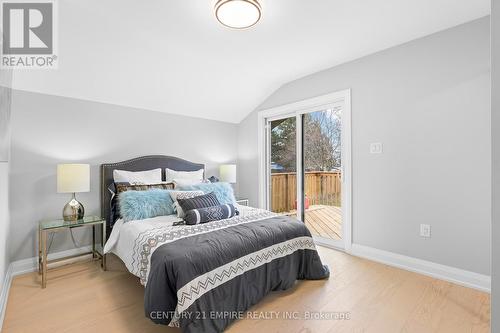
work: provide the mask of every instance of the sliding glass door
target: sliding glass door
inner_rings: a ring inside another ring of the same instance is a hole
[[[282,113],[262,118],[265,130],[261,132],[265,138],[264,142],[265,160],[263,164],[265,179],[265,206],[271,211],[296,217],[305,223],[317,242],[343,248],[346,244],[350,245],[350,174],[344,171],[349,170],[350,156],[350,122],[345,112],[350,104],[349,94],[343,94],[335,101],[320,106],[306,107],[293,111],[281,106]]]

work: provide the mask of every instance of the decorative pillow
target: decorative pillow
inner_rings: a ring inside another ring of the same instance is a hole
[[[177,201],[179,199],[185,199],[192,198],[197,196],[204,195],[204,191],[170,191],[170,195],[173,202],[174,211],[177,211],[177,216],[181,218],[183,218],[185,214],[181,207],[179,205]]]
[[[196,180],[202,183],[204,174],[204,169],[201,169],[197,171],[177,171],[167,168],[165,169],[166,177],[166,181],[172,181],[175,179],[177,180],[184,179]]]
[[[117,201],[117,196],[119,193],[131,190],[142,191],[153,189],[152,188],[169,190],[174,188],[174,183],[165,183],[146,185],[133,185],[127,182],[125,183],[113,183],[108,186],[108,190],[111,194],[110,207],[110,212],[111,218],[114,223],[120,216],[119,205]],[[172,208],[173,200],[170,206],[171,214],[175,213],[174,209]]]
[[[187,225],[192,225],[225,219],[230,218],[234,216],[239,215],[239,212],[234,205],[230,204],[225,205],[221,205],[203,208],[189,210],[185,215],[184,220]]]
[[[234,194],[233,188],[229,183],[221,182],[215,183],[206,183],[198,184],[182,187],[179,189],[184,190],[188,190],[192,191],[195,190],[199,190],[203,192],[203,193],[207,193],[214,192],[221,205],[222,204],[231,204],[236,205],[236,200]]]
[[[172,201],[169,190],[155,189],[145,191],[128,191],[122,192],[118,195],[118,199],[121,215],[125,222],[136,220],[140,220],[160,216],[168,215],[172,214]]]
[[[115,183],[116,193],[119,194],[119,193],[132,190],[137,191],[146,191],[152,189],[159,189],[170,190],[174,189],[174,183],[169,183],[147,184],[139,184],[119,183]]]
[[[177,200],[178,204],[185,213],[193,209],[203,208],[221,205],[213,192],[206,194],[202,195],[191,198],[184,199],[178,198]]]
[[[161,168],[146,171],[134,172],[122,170],[114,170],[113,173],[114,183],[129,183],[134,184],[132,183],[151,184],[157,184],[162,182],[162,173]]]

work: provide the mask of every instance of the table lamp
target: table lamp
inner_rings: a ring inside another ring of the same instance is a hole
[[[59,164],[57,167],[57,193],[72,193],[72,198],[65,206],[63,210],[63,217],[64,221],[75,221],[83,219],[84,215],[84,207],[80,202],[76,200],[76,193],[86,192],[90,192],[90,165],[86,164]]]
[[[234,164],[225,164],[220,166],[219,170],[220,176],[220,180],[223,182],[232,183],[236,183],[236,176],[237,174],[236,169],[236,165]]]

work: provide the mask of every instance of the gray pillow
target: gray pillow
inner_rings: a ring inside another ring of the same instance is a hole
[[[177,213],[178,218],[183,218],[185,214],[181,207],[178,203],[178,199],[182,199],[191,198],[202,195],[204,195],[204,192],[200,191],[171,191],[170,194],[172,199],[174,203],[174,208]]]
[[[217,198],[215,194],[212,192],[210,193],[190,198],[184,198],[186,199],[179,198],[178,203],[184,212],[187,212],[193,209],[196,209],[209,207],[221,205]]]

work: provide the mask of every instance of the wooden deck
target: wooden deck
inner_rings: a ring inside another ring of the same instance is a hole
[[[342,237],[342,216],[341,207],[336,206],[312,205],[306,212],[306,225],[313,235],[320,236],[336,240],[340,240]]]
[[[342,237],[342,216],[341,207],[335,206],[317,205],[313,205],[308,209],[306,211],[306,225],[314,236],[320,236],[335,240],[340,240]],[[285,215],[295,215],[296,211],[291,211]]]

